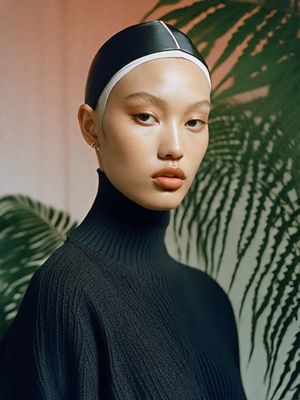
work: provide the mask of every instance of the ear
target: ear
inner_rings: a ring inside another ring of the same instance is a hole
[[[83,104],[79,107],[78,112],[78,119],[81,131],[84,138],[86,142],[90,145],[94,142],[98,143],[97,131],[97,127],[95,111],[87,104]]]

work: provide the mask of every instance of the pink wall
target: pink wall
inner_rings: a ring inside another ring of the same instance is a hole
[[[1,83],[0,114],[0,194],[19,193],[28,194],[51,205],[67,209],[77,218],[83,217],[93,198],[97,183],[97,164],[94,150],[87,146],[80,134],[77,121],[77,108],[83,101],[84,86],[89,66],[94,55],[102,43],[115,32],[131,24],[138,23],[146,12],[156,4],[155,0],[110,1],[106,0],[81,1],[77,0],[55,0],[47,1],[28,0],[24,2],[12,0],[0,3],[0,44],[1,52],[0,75]]]

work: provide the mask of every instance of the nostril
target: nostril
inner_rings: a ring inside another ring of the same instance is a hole
[[[181,155],[177,155],[173,153],[173,154],[168,153],[165,157],[165,158],[172,159],[177,159],[175,160],[182,158],[182,153]]]

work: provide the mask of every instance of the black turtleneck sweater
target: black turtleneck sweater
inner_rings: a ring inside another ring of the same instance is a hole
[[[91,209],[79,226],[69,234],[64,244],[54,251],[32,277],[16,317],[5,334],[0,344],[0,384],[8,400],[80,400],[241,400],[245,399],[240,373],[238,339],[234,314],[229,299],[219,284],[205,273],[176,261],[168,255],[163,238],[170,219],[170,212],[146,209],[127,198],[112,185],[104,173],[98,169],[99,183],[97,195]]]

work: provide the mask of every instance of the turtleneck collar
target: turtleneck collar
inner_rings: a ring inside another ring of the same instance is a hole
[[[79,225],[67,236],[67,240],[71,239],[82,247],[90,251],[95,257],[100,256],[113,261],[122,263],[134,268],[143,269],[147,266],[152,268],[162,264],[170,258],[165,245],[164,238],[170,219],[170,210],[152,210],[141,206],[128,198],[112,185],[105,173],[98,168],[98,190],[93,204],[87,215]]]

